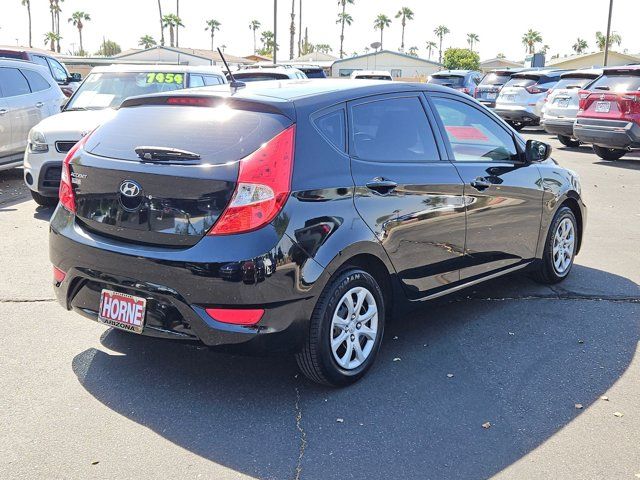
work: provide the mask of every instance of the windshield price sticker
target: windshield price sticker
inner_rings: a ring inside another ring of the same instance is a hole
[[[183,84],[184,79],[183,74],[177,73],[173,73],[151,72],[146,75],[146,84]]]

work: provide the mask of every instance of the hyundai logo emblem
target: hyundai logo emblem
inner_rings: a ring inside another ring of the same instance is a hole
[[[126,197],[133,198],[139,196],[142,190],[141,186],[137,182],[130,180],[124,180],[121,184],[119,189],[121,194]]]

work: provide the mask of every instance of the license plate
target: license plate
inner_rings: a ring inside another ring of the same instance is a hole
[[[558,108],[567,108],[569,105],[569,99],[565,99],[559,98],[561,99],[556,99],[556,104]]]
[[[146,299],[126,294],[104,289],[101,293],[101,297],[98,318],[100,322],[113,327],[140,334],[143,331],[146,308]]]
[[[487,99],[490,100],[495,100],[497,98],[497,94],[495,93],[489,92],[491,93],[487,93]]]
[[[596,101],[595,111],[599,113],[609,113],[611,108],[611,102],[605,101],[598,101],[597,103]]]
[[[504,100],[508,102],[514,102],[515,100],[515,95],[513,94],[507,94],[503,95]]]

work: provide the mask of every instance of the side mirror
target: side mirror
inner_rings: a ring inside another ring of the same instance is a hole
[[[541,162],[549,158],[552,151],[552,147],[548,144],[535,140],[528,140],[526,143],[525,154],[525,158],[527,162]]]
[[[82,75],[79,73],[72,73],[68,78],[67,82],[81,82],[82,80]]]

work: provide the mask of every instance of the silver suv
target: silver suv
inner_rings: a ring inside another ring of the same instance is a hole
[[[573,127],[579,108],[579,91],[584,89],[596,79],[602,75],[602,69],[585,69],[565,73],[561,75],[560,80],[548,95],[541,123],[546,132],[557,135],[560,142],[564,145],[570,147],[576,147],[580,145],[579,141],[574,138]]]
[[[22,164],[24,151],[27,144],[28,134],[31,128],[45,118],[60,112],[61,105],[66,98],[48,70],[44,67],[31,62],[19,60],[0,59],[0,170],[11,168]]]
[[[530,125],[534,126],[539,125],[542,115],[542,110],[549,91],[559,82],[560,76],[566,70],[537,70],[515,74],[503,87],[496,101],[495,112],[514,128],[518,130]]]

